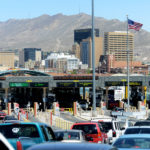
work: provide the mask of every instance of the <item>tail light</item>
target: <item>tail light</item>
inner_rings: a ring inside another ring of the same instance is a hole
[[[16,145],[17,143],[17,150],[23,150],[22,146],[21,141],[17,141]]]
[[[113,137],[116,137],[116,131],[113,131],[112,134]]]
[[[100,132],[99,134],[98,132],[98,138],[102,137]]]

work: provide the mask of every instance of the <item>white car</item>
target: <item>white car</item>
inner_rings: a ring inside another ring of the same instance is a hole
[[[106,134],[107,132],[108,139],[108,143],[110,144],[114,142],[119,136],[123,135],[125,128],[125,126],[124,128],[122,124],[124,123],[124,122],[116,120],[108,120],[106,121],[101,119],[101,120],[98,121],[102,126],[105,132]]]

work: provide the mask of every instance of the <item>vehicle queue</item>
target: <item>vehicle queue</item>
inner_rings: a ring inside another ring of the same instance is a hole
[[[71,149],[91,149],[98,150],[105,149],[109,149],[113,150],[118,149],[150,149],[150,120],[135,121],[127,120],[128,121],[120,120],[113,118],[101,118],[93,120],[80,122],[75,122],[72,126],[70,130],[55,130],[49,125],[45,123],[35,122],[25,122],[17,119],[16,114],[8,115],[4,112],[0,112],[4,115],[1,118],[2,122],[0,125],[0,132],[2,135],[1,141],[4,141],[5,146],[10,146],[6,149],[15,150],[34,150],[43,149],[41,150],[54,149],[64,150]],[[9,145],[5,144],[7,140],[8,143],[9,141]]]

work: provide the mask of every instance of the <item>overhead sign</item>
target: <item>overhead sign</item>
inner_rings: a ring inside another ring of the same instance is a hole
[[[58,84],[57,82],[57,87],[75,87],[75,83],[71,82],[59,82]]]
[[[11,87],[29,87],[29,83],[25,82],[10,82],[9,85]]]
[[[30,82],[30,87],[48,87],[48,82],[40,82],[42,83],[38,82],[32,82],[31,84]]]
[[[57,87],[92,87],[92,82],[59,82],[58,84],[57,82]]]
[[[77,86],[80,87],[92,87],[92,82],[81,82],[77,83]]]
[[[10,82],[9,85],[11,87],[48,87],[48,82],[40,82],[42,83],[38,82],[30,82],[32,83],[28,82]]]
[[[105,86],[127,86],[127,82],[119,81],[106,81],[105,84]],[[132,86],[142,86],[142,81],[133,81],[129,82],[129,85]]]

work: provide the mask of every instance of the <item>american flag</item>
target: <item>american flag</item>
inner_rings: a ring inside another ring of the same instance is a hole
[[[143,25],[143,24],[136,22],[132,20],[128,19],[128,29],[135,29],[133,30],[139,31]]]

